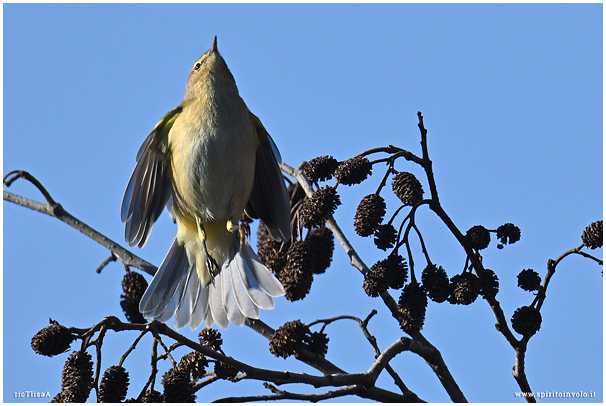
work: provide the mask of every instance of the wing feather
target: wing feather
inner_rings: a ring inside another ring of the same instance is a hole
[[[259,144],[257,148],[253,189],[250,200],[246,208],[246,213],[253,218],[260,218],[267,227],[274,239],[287,242],[290,238],[290,203],[283,176],[279,167],[280,158],[278,150],[273,140],[260,121],[253,113],[249,112]]]
[[[143,247],[147,241],[153,226],[171,196],[171,174],[168,149],[168,134],[174,123],[182,111],[182,107],[178,106],[164,116],[144,141],[137,155],[137,163],[127,186],[122,203],[121,212],[121,220],[126,223],[125,230],[125,237],[130,246],[136,246]]]

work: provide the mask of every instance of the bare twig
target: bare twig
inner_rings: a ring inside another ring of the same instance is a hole
[[[52,197],[45,187],[33,176],[29,172],[21,170],[13,170],[6,174],[3,179],[3,183],[8,187],[16,180],[20,178],[26,179],[34,185],[41,193],[45,199],[47,203],[47,205],[56,210],[60,210],[61,205],[56,202]]]
[[[583,244],[578,247],[569,250],[560,255],[559,257],[554,260],[552,259],[548,260],[547,267],[547,272],[544,281],[539,290],[532,304],[534,307],[535,303],[537,310],[540,310],[544,301],[546,297],[546,291],[548,287],[550,281],[555,272],[557,266],[562,260],[570,255],[574,254],[578,254],[583,256],[596,262],[600,265],[603,265],[603,261],[581,250],[584,246]]]
[[[555,273],[557,265],[565,258],[573,254],[579,254],[585,257],[593,260],[602,265],[603,261],[588,254],[582,251],[583,245],[566,251],[555,260],[549,259],[547,263],[547,272],[543,283],[540,287],[538,292],[531,305],[536,306],[536,310],[540,310],[546,297],[546,292],[551,279]],[[532,335],[532,333],[523,337],[514,348],[515,352],[515,365],[513,371],[513,375],[519,385],[521,390],[528,393],[533,393],[528,382],[525,371],[525,355],[527,348],[527,344]],[[527,402],[535,403],[536,399],[532,396],[526,398]]]
[[[23,178],[33,183],[40,191],[47,201],[47,205],[18,195],[3,190],[3,198],[7,201],[39,212],[56,218],[67,224],[108,249],[126,265],[131,266],[146,272],[151,275],[155,274],[157,267],[137,256],[120,245],[86,224],[66,211],[60,204],[54,201],[48,192],[37,179],[25,171],[13,171],[5,176],[5,182],[6,186],[10,186],[16,179]]]
[[[150,323],[151,329],[150,329],[156,341],[162,346],[165,351],[166,355],[169,359],[171,362],[173,367],[177,367],[177,363],[172,356],[168,347],[165,345],[158,332],[157,329],[158,324],[156,323]]]
[[[347,373],[326,359],[306,349],[300,349],[296,355],[297,359],[311,366],[324,374],[343,374]],[[244,320],[246,325],[269,340],[271,339],[275,331],[274,329],[267,325],[262,321],[258,319],[252,319],[248,318]]]
[[[149,330],[143,330],[137,337],[133,343],[129,348],[122,356],[119,362],[118,366],[122,366],[127,357],[135,348],[141,339],[148,331]]]
[[[525,355],[527,347],[526,345],[527,339],[526,342],[522,343],[514,348],[515,354],[515,364],[513,368],[513,375],[520,388],[520,390],[528,394],[532,394],[532,390],[527,379],[525,371]],[[527,403],[536,403],[535,397],[531,395],[531,396],[524,397]]]
[[[245,325],[249,327],[267,339],[270,340],[274,334],[275,330],[269,326],[259,319],[245,318]]]
[[[408,151],[401,148],[390,145],[386,147],[379,147],[370,149],[357,155],[358,156],[367,156],[376,153],[382,152],[387,153],[392,155],[388,157],[374,162],[381,162],[385,161],[387,162],[391,162],[395,161],[398,157],[403,157],[408,160],[416,163],[420,165],[423,163],[423,159]]]
[[[273,400],[283,400],[287,399],[292,400],[302,400],[316,402],[323,400],[337,398],[343,396],[359,393],[361,388],[355,385],[325,392],[317,394],[301,394],[280,390],[268,383],[264,383],[264,386],[272,392],[272,395],[263,395],[253,396],[233,397],[223,398],[215,401],[215,403],[238,403],[262,401]]]
[[[326,222],[329,227],[346,252],[350,259],[351,264],[365,275],[369,270],[369,269],[359,256],[332,216],[330,216]],[[304,164],[299,165],[299,167],[294,168],[282,162],[281,167],[283,171],[297,180],[309,198],[314,194],[311,183],[303,173]]]
[[[366,318],[366,319],[360,322],[360,327],[363,333],[372,346],[375,352],[375,359],[381,354],[381,352],[378,346],[376,338],[372,335],[370,333],[368,329],[368,324],[370,320],[373,316],[377,314],[377,310],[373,310]],[[390,375],[394,380],[394,383],[399,387],[403,394],[412,393],[404,383],[400,377],[391,366],[387,363],[386,369]]]
[[[194,393],[206,386],[220,379],[215,375],[217,374],[213,374],[203,381],[199,382],[194,385],[193,386],[193,391]]]
[[[97,396],[97,401],[99,401],[99,382],[101,370],[101,359],[102,355],[101,350],[103,344],[103,340],[105,336],[107,330],[106,326],[102,326],[100,330],[97,338],[95,343],[96,351],[96,356],[95,373],[93,381],[93,385],[95,389]]]
[[[169,346],[168,351],[158,356],[158,359],[167,359],[169,355],[170,354],[176,349],[183,346],[183,344],[178,342],[175,342]]]
[[[376,338],[369,333],[367,326],[368,323],[373,316],[377,314],[377,310],[373,310],[366,318],[364,321],[355,316],[343,315],[330,318],[316,320],[308,324],[310,328],[312,325],[322,323],[323,325],[322,330],[329,324],[338,320],[343,320],[347,319],[357,321],[363,333],[375,351],[375,359],[382,354],[377,344]],[[399,387],[403,394],[412,396],[416,396],[416,394],[412,393],[406,386],[399,376],[388,363],[385,368],[394,380],[394,383]]]
[[[214,401],[220,403],[239,403],[266,400],[281,400],[285,399],[304,400],[315,402],[327,399],[335,398],[347,395],[356,395],[360,397],[387,403],[407,403],[416,402],[416,399],[407,399],[406,397],[382,390],[378,388],[365,388],[358,385],[353,385],[346,387],[333,390],[319,394],[298,394],[279,390],[272,385],[266,383],[267,387],[275,393],[272,395],[265,395],[238,397],[231,397],[221,399]]]
[[[418,121],[418,126],[421,132],[422,161],[421,165],[425,170],[428,181],[430,187],[431,199],[433,204],[439,205],[439,200],[436,183],[434,177],[432,166],[432,162],[429,157],[427,141],[427,130],[424,125],[422,113],[419,111],[417,114],[419,122]]]
[[[118,259],[114,253],[113,253],[97,268],[96,273],[101,273],[102,270],[111,262],[113,262],[117,260]]]
[[[153,391],[155,384],[155,380],[158,372],[157,363],[158,359],[157,358],[157,348],[158,342],[156,338],[154,338],[152,343],[151,358],[151,371],[148,380],[142,389],[137,399],[140,400],[145,394],[148,390]]]

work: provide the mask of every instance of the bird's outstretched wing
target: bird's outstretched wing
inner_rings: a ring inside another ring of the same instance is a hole
[[[129,245],[143,247],[147,241],[154,223],[158,218],[171,195],[171,173],[168,149],[168,134],[172,126],[183,110],[181,105],[165,115],[159,122],[143,143],[137,154],[137,163],[126,189],[121,208],[121,220],[126,223],[125,230],[125,238]]]
[[[249,112],[258,143],[256,154],[256,159],[253,189],[250,200],[246,208],[246,214],[253,218],[260,218],[267,227],[274,239],[287,242],[290,238],[290,202],[282,174],[279,165],[281,158],[277,148],[273,140],[266,130],[261,122],[253,113]]]

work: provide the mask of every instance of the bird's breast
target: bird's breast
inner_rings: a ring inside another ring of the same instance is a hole
[[[205,221],[227,221],[240,216],[250,197],[253,185],[256,147],[253,130],[246,107],[242,101],[241,105],[207,105],[191,106],[185,109],[174,125],[169,135],[173,176],[173,187],[176,197],[177,209],[198,216]]]

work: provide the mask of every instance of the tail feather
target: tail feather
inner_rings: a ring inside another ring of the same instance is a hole
[[[223,274],[219,272],[209,286],[209,298],[210,316],[216,325],[224,329],[228,328],[229,322],[224,304],[222,288],[223,282]]]
[[[192,329],[196,328],[201,324],[199,323],[194,328],[191,318],[194,314],[194,310],[199,301],[201,291],[202,287],[196,272],[192,267],[188,273],[186,284],[178,300],[179,304],[175,312],[175,327],[179,329],[187,325],[188,323],[192,325]]]
[[[235,256],[233,265],[238,265],[236,266],[228,266],[225,270],[231,279],[231,284],[233,288],[237,304],[240,311],[244,316],[251,318],[258,319],[259,313],[258,301],[255,301],[254,297],[256,292],[250,281],[245,278],[242,278],[243,262],[240,255]]]
[[[230,323],[240,326],[244,324],[246,318],[259,318],[259,309],[271,309],[275,306],[272,297],[285,295],[281,284],[260,261],[248,242],[244,242],[231,260],[223,265],[221,270],[210,283],[202,286],[195,264],[189,264],[196,256],[187,256],[185,246],[175,240],[172,246],[145,293],[140,304],[140,310],[145,317],[157,319],[164,322],[174,315],[176,329],[182,328],[188,324],[193,331],[203,323],[210,328],[213,323],[226,330]]]
[[[233,259],[237,261],[237,266],[231,266],[232,271],[235,275],[232,277],[240,283],[235,286],[240,287],[241,304],[241,308],[244,314],[248,306],[253,308],[258,314],[258,309],[271,309],[275,306],[272,297],[266,293],[259,283],[259,278],[255,277],[254,267],[249,258],[245,255],[238,255]],[[265,268],[264,272],[269,272]]]
[[[204,316],[204,323],[206,327],[210,327],[212,326],[214,321],[213,320],[210,303],[210,299],[211,295],[210,290],[208,287],[210,285],[207,285],[208,295],[207,299],[208,303],[207,309]]]
[[[234,292],[234,288],[232,283],[231,272],[222,272],[223,281],[222,286],[222,291],[223,307],[225,310],[228,319],[230,323],[240,326],[244,324],[245,318],[244,314],[241,311]]]
[[[189,321],[190,327],[193,330],[197,329],[204,321],[206,314],[209,310],[208,301],[209,288],[208,285],[203,287],[200,283],[200,289],[198,293],[197,300],[191,312]]]
[[[248,242],[246,240],[240,249],[244,260],[249,265],[244,268],[250,272],[249,277],[257,281],[262,290],[270,297],[279,297],[285,295],[285,291],[282,285],[270,271],[265,266],[261,261]],[[258,306],[264,309],[273,309],[273,300],[271,307],[266,307]]]
[[[151,318],[163,321],[170,319],[177,304],[174,296],[181,297],[181,293],[185,286],[185,282],[191,268],[186,255],[184,247],[178,243],[175,239],[168,253],[150,284],[144,294],[139,305],[140,312],[147,318]]]

